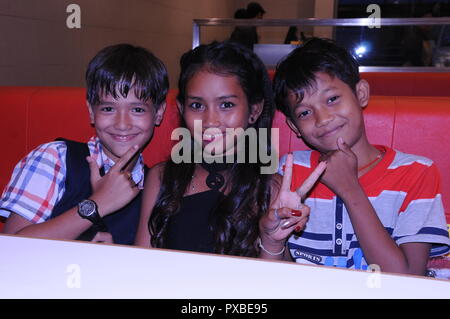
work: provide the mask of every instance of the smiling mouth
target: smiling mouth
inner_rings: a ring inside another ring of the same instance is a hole
[[[222,133],[218,134],[204,134],[203,136],[203,140],[207,142],[211,142],[218,138],[222,137],[224,134],[225,133]]]
[[[329,130],[324,133],[320,135],[319,134],[319,138],[324,138],[332,136],[336,134],[344,125],[343,123],[342,125],[338,126],[333,129]]]
[[[132,134],[122,135],[114,134],[110,134],[115,141],[122,142],[128,142],[134,139],[138,134]]]

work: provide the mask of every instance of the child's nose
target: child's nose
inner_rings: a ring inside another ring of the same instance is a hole
[[[334,119],[334,114],[331,112],[326,108],[321,108],[323,109],[316,110],[315,115],[316,121],[316,125],[317,127],[321,127],[326,125]]]
[[[220,115],[216,111],[211,108],[209,108],[204,119],[205,123],[204,124],[205,127],[217,127],[219,126],[221,122],[220,119]]]
[[[132,126],[132,120],[129,114],[120,112],[117,115],[115,123],[115,128],[119,130],[129,130]]]

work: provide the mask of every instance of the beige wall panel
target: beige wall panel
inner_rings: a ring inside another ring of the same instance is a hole
[[[181,54],[192,47],[192,19],[197,18],[222,17],[226,18],[232,16],[235,6],[234,0],[127,0],[0,0],[0,66],[11,66],[0,73],[0,84],[5,85],[66,85],[84,86],[84,73],[88,62],[96,52],[105,46],[122,42],[126,42],[147,47],[163,60],[169,69],[171,86],[175,88],[179,70],[178,63]],[[67,6],[72,3],[78,4],[81,9],[81,29],[69,29],[65,24],[70,13],[66,13]],[[204,38],[205,42],[226,39],[231,31],[227,30],[213,29],[205,31]],[[48,66],[53,66],[49,72],[42,71]]]
[[[37,53],[39,49],[38,44],[38,38],[40,35],[38,34],[36,26],[42,23],[38,20],[34,20],[12,17],[7,16],[5,17],[1,17],[0,22],[0,29],[1,31],[0,42],[4,42],[6,47],[5,51],[0,52],[0,60],[2,65],[8,65],[13,66],[20,65],[33,66],[39,64],[38,54]]]
[[[316,1],[315,10],[315,17],[323,19],[330,19],[335,18],[336,0],[323,0],[319,1]],[[314,36],[318,37],[329,38],[334,38],[334,32],[333,27],[314,27]]]
[[[0,66],[0,85],[5,86],[28,86],[32,83],[32,85],[41,85],[42,81],[42,74],[38,68],[35,72],[29,72],[29,67],[24,65],[20,66]]]

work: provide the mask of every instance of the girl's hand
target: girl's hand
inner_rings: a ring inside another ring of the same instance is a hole
[[[273,203],[268,213],[260,219],[260,226],[261,236],[265,242],[269,239],[271,246],[276,246],[273,244],[279,243],[283,245],[288,237],[293,231],[298,232],[303,229],[308,219],[310,211],[309,207],[302,203],[306,195],[314,185],[326,168],[326,162],[321,162],[299,188],[295,191],[290,190],[293,166],[293,154],[288,154],[285,165],[285,169],[281,187],[277,197]]]

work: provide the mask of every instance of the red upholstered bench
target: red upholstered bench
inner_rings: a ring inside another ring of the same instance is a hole
[[[6,145],[0,158],[0,188],[3,189],[10,177],[14,165],[31,150],[40,144],[61,137],[82,141],[87,140],[94,132],[90,125],[85,100],[85,88],[53,87],[0,87],[0,131]],[[448,123],[450,123],[450,97],[419,97],[373,96],[365,112],[365,117],[369,139],[373,144],[383,144],[405,152],[426,156],[435,161],[442,175],[442,191],[445,209],[447,213],[447,223],[450,223],[450,162],[447,157],[450,152],[450,136],[448,132]],[[167,101],[167,110],[161,126],[156,128],[153,139],[144,152],[145,160],[149,166],[169,158],[172,145],[177,142],[170,140],[172,129],[179,126],[179,118],[175,101],[176,91],[171,89]],[[301,140],[297,139],[287,126],[283,115],[278,111],[273,126],[280,129],[280,156],[289,151],[307,149]]]
[[[361,72],[361,78],[366,80],[369,82],[370,86],[371,95],[388,96],[450,96],[450,72]],[[273,78],[275,72],[272,68],[269,72],[270,77]]]
[[[395,96],[450,96],[450,72],[362,72],[361,77],[369,82],[372,95]]]

